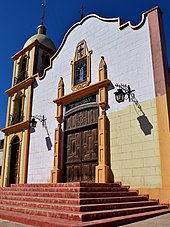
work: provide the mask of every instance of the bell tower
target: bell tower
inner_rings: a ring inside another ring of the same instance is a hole
[[[30,125],[32,106],[33,88],[36,83],[37,79],[43,79],[44,70],[50,66],[50,59],[56,51],[55,45],[53,43],[46,35],[46,28],[44,25],[44,21],[45,9],[43,9],[43,13],[42,22],[37,29],[37,33],[29,38],[22,49],[12,57],[14,62],[12,80],[11,88],[6,91],[6,93],[8,96],[8,103],[6,119],[6,126],[2,130],[5,134],[4,142],[3,161],[2,160],[1,186],[8,186],[12,183],[27,183],[27,175],[28,163],[29,149]],[[12,171],[14,172],[13,174],[9,173]]]

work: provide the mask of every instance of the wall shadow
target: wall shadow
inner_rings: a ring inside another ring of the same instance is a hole
[[[46,142],[46,144],[48,151],[50,151],[52,147],[52,143],[50,137],[49,136],[45,138]]]
[[[47,126],[46,120],[45,119],[44,127],[47,133],[47,137],[45,137],[46,143],[46,144],[48,151],[50,151],[53,145],[52,144],[52,143],[49,132]]]
[[[139,123],[141,129],[145,135],[145,136],[150,135],[151,135],[151,130],[153,129],[153,125],[152,125],[147,117],[148,116],[143,115],[138,117],[137,118],[137,119]]]

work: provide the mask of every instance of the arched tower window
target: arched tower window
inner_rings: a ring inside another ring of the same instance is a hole
[[[15,96],[14,103],[13,113],[14,114],[10,115],[9,121],[9,125],[13,125],[22,121],[23,121],[23,96],[21,92],[20,92]]]
[[[26,68],[27,60],[25,56],[24,58],[21,65],[21,69],[20,73],[21,81],[25,80],[26,76]]]
[[[43,74],[45,68],[49,67],[50,65],[50,61],[51,55],[47,54],[44,54],[42,57],[42,68],[41,73]]]
[[[46,55],[44,63],[44,69],[50,66],[50,60],[51,56],[47,55]]]
[[[27,56],[24,56],[19,63],[19,67],[17,75],[14,80],[14,83],[15,85],[23,81],[27,78]]]
[[[20,140],[18,136],[15,136],[12,141],[11,145],[11,149],[10,166],[9,183],[10,184],[15,184],[19,182],[19,159],[20,157],[19,153],[20,147]]]

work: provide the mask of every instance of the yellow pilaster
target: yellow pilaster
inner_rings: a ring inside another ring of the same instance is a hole
[[[62,181],[62,177],[61,162],[61,152],[62,136],[62,131],[60,123],[58,127],[58,128],[55,129],[55,138],[54,155],[54,163],[53,170],[51,172],[51,183],[55,183],[60,182]]]
[[[61,157],[62,139],[62,132],[61,125],[63,117],[63,104],[61,104],[57,106],[57,111],[56,118],[58,122],[58,128],[55,129],[54,153],[54,160],[53,169],[51,172],[51,177],[50,181],[51,183],[55,183],[62,182],[62,178],[61,161]],[[63,79],[61,76],[58,86],[58,98],[61,98],[64,94],[64,84]]]
[[[110,166],[109,168],[108,161],[108,144],[107,139],[108,141],[107,130],[108,130],[107,123],[108,120],[106,115],[103,115],[99,117],[98,122],[98,166],[96,166],[96,180],[95,178],[96,183],[105,183],[109,182]]]
[[[108,183],[110,179],[110,168],[108,160],[108,134],[107,136],[108,128],[108,119],[106,115],[107,99],[107,88],[105,87],[103,87],[99,89],[99,105],[101,109],[101,116],[99,116],[98,121],[98,164],[96,167],[96,171],[95,182],[98,183]],[[106,64],[103,57],[101,57],[101,60],[99,66],[99,81],[105,80],[107,77]]]

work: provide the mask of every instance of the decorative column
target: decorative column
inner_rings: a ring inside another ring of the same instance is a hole
[[[55,133],[54,150],[54,162],[53,169],[51,172],[51,178],[50,182],[53,183],[57,183],[62,181],[62,176],[61,163],[61,159],[62,141],[62,130],[61,126],[63,118],[63,104],[59,104],[58,106],[57,104],[57,113],[56,118],[58,122],[58,128],[55,129]],[[61,98],[63,95],[64,97],[64,84],[63,79],[61,76],[58,86],[58,98]]]
[[[108,183],[109,181],[110,175],[110,171],[108,153],[108,119],[106,115],[106,110],[108,101],[107,98],[107,87],[103,87],[99,89],[99,105],[101,109],[101,114],[98,119],[98,164],[96,167],[96,173],[95,182],[98,183]],[[106,63],[103,56],[101,59],[99,66],[99,81],[103,81],[103,80],[107,79],[107,68]]]

